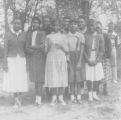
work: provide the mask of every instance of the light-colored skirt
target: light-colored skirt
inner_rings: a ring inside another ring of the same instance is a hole
[[[66,56],[64,52],[60,50],[52,50],[48,53],[46,61],[45,74],[45,87],[55,88],[58,87],[67,87],[68,85],[68,76],[67,65],[67,61]]]
[[[19,56],[15,57],[9,57],[8,60],[8,72],[4,72],[3,88],[3,91],[6,92],[12,93],[19,92],[27,92],[28,90],[28,81],[27,77],[26,64],[26,59]]]
[[[94,66],[89,66],[86,62],[86,67],[85,65],[86,69],[86,80],[94,81],[98,81],[104,79],[104,75],[102,63],[98,63]]]

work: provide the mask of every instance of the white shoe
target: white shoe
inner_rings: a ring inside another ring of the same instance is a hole
[[[117,80],[113,80],[114,83],[118,83]]]
[[[101,99],[97,96],[96,92],[93,92],[93,98],[98,101]]]
[[[63,95],[60,95],[59,98],[60,103],[65,106],[66,104],[66,103],[63,99]]]
[[[77,100],[81,100],[81,95],[78,94],[77,96]]]
[[[91,92],[89,92],[89,101],[92,102],[93,100],[93,93]]]
[[[13,106],[14,109],[18,109],[20,107],[16,104],[14,105]]]
[[[14,109],[17,109],[22,106],[20,101],[19,98],[15,98],[15,104],[13,106]]]
[[[82,104],[81,97],[81,95],[77,95],[77,102],[78,104]]]
[[[72,103],[77,103],[76,99],[74,95],[71,95],[70,98]]]
[[[52,96],[52,101],[50,105],[53,106],[55,106],[57,103],[57,96]]]
[[[41,96],[36,96],[36,98],[35,102],[37,105],[41,105]]]

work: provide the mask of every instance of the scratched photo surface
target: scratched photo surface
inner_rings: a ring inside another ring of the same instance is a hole
[[[0,0],[0,120],[121,120],[121,8],[121,0]]]

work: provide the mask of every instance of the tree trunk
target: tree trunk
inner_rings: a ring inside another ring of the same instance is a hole
[[[7,11],[8,11],[7,2],[6,0],[3,0],[4,6],[4,18],[5,28],[5,32],[9,30],[8,22]]]
[[[89,0],[81,0],[81,4],[82,12],[84,16],[86,21],[88,21],[90,14],[90,4]]]
[[[55,0],[56,6],[56,18],[58,22],[59,20],[59,1],[57,0]]]

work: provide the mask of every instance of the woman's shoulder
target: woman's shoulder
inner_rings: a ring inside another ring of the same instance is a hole
[[[7,33],[6,31],[4,36],[7,37],[8,37],[13,35],[12,31],[7,31]]]
[[[46,32],[42,30],[38,30],[37,33],[41,35],[46,35]]]
[[[53,33],[47,35],[47,38],[51,38],[55,36],[55,33],[51,32]]]

